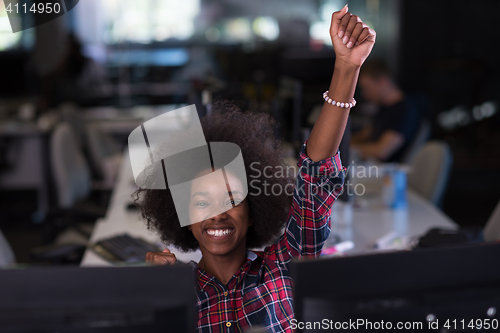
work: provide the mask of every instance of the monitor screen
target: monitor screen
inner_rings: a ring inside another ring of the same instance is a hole
[[[480,328],[494,330],[499,328],[500,317],[498,313],[500,306],[500,267],[497,263],[500,256],[500,243],[494,244],[457,247],[441,249],[424,249],[405,252],[386,253],[313,260],[296,261],[292,263],[291,270],[294,281],[295,327],[300,332],[320,332],[326,329],[340,329],[350,331],[389,331],[397,329],[419,331],[476,331]]]
[[[37,268],[0,271],[0,332],[192,332],[194,328],[195,303],[194,272],[190,265],[179,264],[173,266],[149,267],[91,268]]]

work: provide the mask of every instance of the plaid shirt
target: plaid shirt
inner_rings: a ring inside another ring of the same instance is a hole
[[[344,174],[339,154],[325,160],[314,162],[305,154],[306,143],[304,143],[298,164],[299,170],[295,185],[292,204],[289,210],[285,232],[276,243],[266,247],[264,251],[247,251],[247,261],[232,277],[226,286],[211,275],[191,262],[197,269],[198,284],[196,289],[197,293],[198,332],[255,332],[261,330],[265,332],[292,332],[291,321],[294,317],[293,304],[292,281],[289,275],[289,264],[292,258],[313,258],[319,256],[323,246],[330,233],[330,208],[342,190]]]

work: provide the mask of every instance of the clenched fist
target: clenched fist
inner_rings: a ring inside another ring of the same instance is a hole
[[[330,29],[330,34],[334,49],[337,59],[347,64],[359,67],[362,65],[372,50],[376,37],[376,32],[363,22],[359,17],[348,12],[348,7],[347,5],[339,11],[332,14],[332,19]]]
[[[176,263],[177,261],[176,256],[172,253],[171,253],[169,249],[166,249],[161,252],[149,252],[146,254],[145,261],[150,264],[157,265],[171,265]]]

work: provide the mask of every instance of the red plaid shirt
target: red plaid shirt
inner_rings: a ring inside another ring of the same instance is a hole
[[[295,185],[292,205],[289,210],[287,226],[284,233],[276,243],[266,247],[264,251],[247,251],[247,261],[232,277],[226,286],[220,282],[211,274],[196,266],[198,279],[197,294],[198,332],[252,332],[260,330],[264,332],[292,332],[291,321],[294,317],[293,304],[292,281],[289,275],[289,264],[292,258],[318,257],[326,240],[330,233],[330,208],[342,190],[344,176],[339,153],[328,159],[314,163],[305,153],[306,144],[304,142],[298,163],[299,171]]]

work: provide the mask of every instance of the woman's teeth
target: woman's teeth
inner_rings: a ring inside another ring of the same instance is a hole
[[[218,237],[226,235],[232,232],[232,229],[222,229],[224,230],[218,229],[207,229],[207,233],[210,235],[214,236],[218,236]]]

